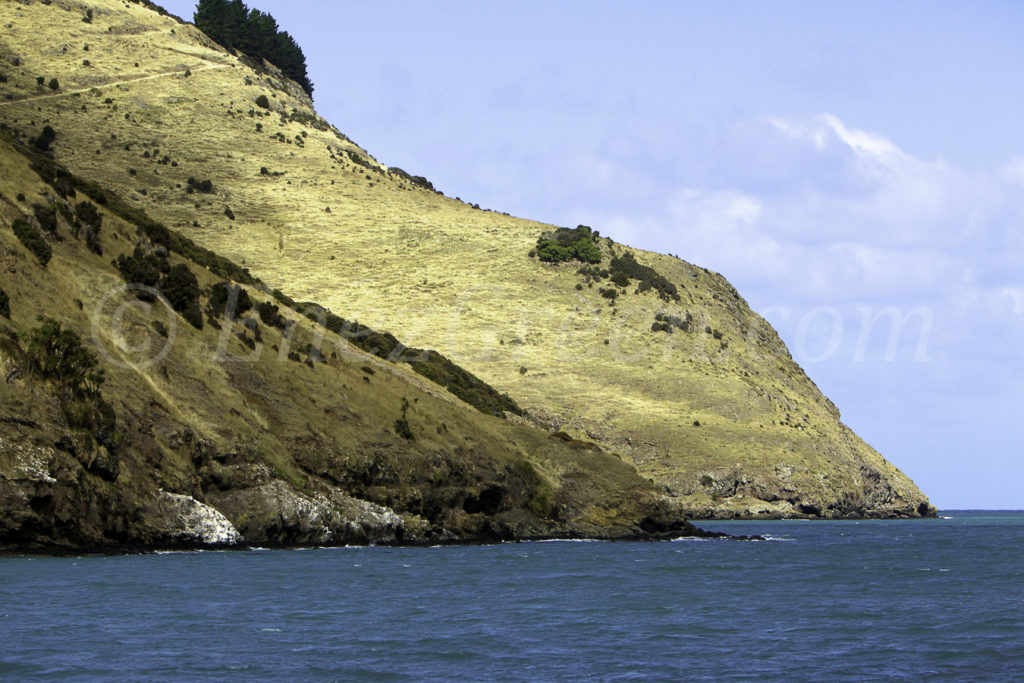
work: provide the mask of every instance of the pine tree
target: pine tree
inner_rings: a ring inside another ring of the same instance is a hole
[[[228,7],[228,0],[199,0],[193,16],[193,24],[213,40],[218,43],[225,44],[225,36],[224,29],[226,14]]]
[[[313,86],[308,77],[305,56],[296,42],[287,32],[281,31],[271,15],[256,9],[250,10],[242,0],[199,0],[192,20],[196,26],[212,39],[226,47],[236,49],[256,59],[265,59],[278,67],[284,75],[295,81],[312,97]]]

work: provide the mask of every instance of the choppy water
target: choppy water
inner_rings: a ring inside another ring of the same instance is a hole
[[[950,519],[908,521],[707,523],[703,526],[740,534],[759,533],[775,539],[766,542],[688,541],[661,544],[561,542],[409,549],[376,548],[164,554],[126,557],[0,558],[0,679],[43,679],[528,680],[711,679],[882,680],[889,679],[1010,680],[1024,678],[1024,513],[953,512]]]

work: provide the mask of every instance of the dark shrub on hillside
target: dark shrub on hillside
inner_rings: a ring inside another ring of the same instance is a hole
[[[17,218],[12,224],[12,230],[25,247],[35,255],[41,265],[45,267],[52,257],[52,250],[50,246],[38,229],[26,220],[22,218]]]
[[[59,82],[57,78],[51,78],[47,86],[52,90],[57,91],[60,87]]]
[[[178,312],[191,324],[198,329],[202,329],[203,323],[199,303],[200,291],[197,278],[185,264],[179,264],[172,267],[160,281],[159,286],[160,291],[167,299],[173,309]]]
[[[82,201],[75,205],[75,214],[80,222],[85,226],[92,226],[98,229],[101,225],[102,221],[102,216],[94,205],[87,201]]]
[[[202,181],[198,181],[193,177],[187,178],[187,190],[189,193],[194,192],[199,192],[205,194],[210,194],[214,192],[213,182],[208,179]]]
[[[550,262],[561,262],[575,260],[593,264],[599,263],[602,259],[600,251],[594,242],[596,234],[589,227],[581,225],[574,229],[559,228],[553,232],[545,233],[538,239],[535,250],[537,256],[541,261]]]
[[[236,319],[253,308],[253,303],[246,290],[240,286],[226,282],[220,282],[213,285],[207,307],[207,315],[215,319],[221,318],[227,315],[231,319]]]
[[[52,234],[56,233],[57,226],[56,211],[53,206],[40,204],[35,204],[32,206],[35,217],[41,228],[45,231]]]
[[[156,287],[162,275],[170,271],[170,266],[166,259],[151,253],[147,253],[140,247],[136,247],[131,256],[120,255],[114,263],[126,282],[134,284],[140,284],[151,287]]]
[[[621,271],[616,271],[611,274],[611,281],[617,286],[621,288],[626,288],[629,284],[629,276]]]
[[[280,314],[278,306],[268,302],[261,302],[256,305],[257,311],[261,321],[268,326],[284,329],[287,320]]]
[[[97,209],[92,203],[85,201],[81,201],[75,207],[75,214],[80,225],[87,247],[94,253],[101,256],[103,252],[99,240],[99,235],[102,222],[102,216]]]
[[[10,319],[10,306],[9,297],[6,292],[0,289],[0,316],[5,318]]]
[[[614,300],[618,295],[618,290],[611,288],[600,288],[599,292],[603,298]]]
[[[621,279],[620,273],[631,279],[639,280],[638,290],[641,294],[653,288],[662,300],[667,301],[672,300],[678,302],[680,299],[676,285],[670,282],[653,268],[638,263],[630,252],[626,252],[622,256],[614,257],[610,265],[613,281],[619,282],[616,278]]]
[[[50,147],[56,138],[56,132],[51,126],[47,125],[40,134],[39,136],[30,140],[30,144],[40,151],[44,152],[48,151]]]
[[[38,320],[43,324],[24,333],[23,337],[26,342],[26,351],[30,370],[39,376],[56,381],[75,394],[96,394],[104,380],[103,371],[97,368],[97,357],[82,345],[80,337],[74,330],[62,327],[60,323],[51,318],[44,318],[40,316]]]
[[[432,191],[436,191],[431,182],[426,178],[422,176],[414,176],[406,172],[402,169],[398,167],[390,167],[388,170],[392,173],[406,180],[415,185]]]
[[[270,103],[268,97],[264,94],[262,94],[256,98],[255,103],[258,106],[264,109],[270,109]]]

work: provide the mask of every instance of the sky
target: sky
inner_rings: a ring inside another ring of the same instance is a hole
[[[1017,2],[886,1],[551,2],[252,0],[247,5],[270,12],[304,49],[319,113],[385,164],[427,177],[442,192],[488,208],[559,225],[587,224],[619,242],[684,258],[725,275],[755,309],[774,325],[801,366],[842,411],[844,422],[907,474],[942,508],[1024,509],[1024,171],[1024,4]],[[193,1],[161,0],[169,11],[190,20]]]

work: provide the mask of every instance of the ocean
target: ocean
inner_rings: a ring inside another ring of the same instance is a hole
[[[938,520],[705,522],[701,526],[734,534],[761,534],[768,541],[688,540],[661,543],[537,542],[485,546],[237,551],[49,558],[13,556],[0,558],[0,680],[365,680],[369,681],[484,680],[934,680],[1007,681],[1024,678],[1024,512],[945,511]]]

